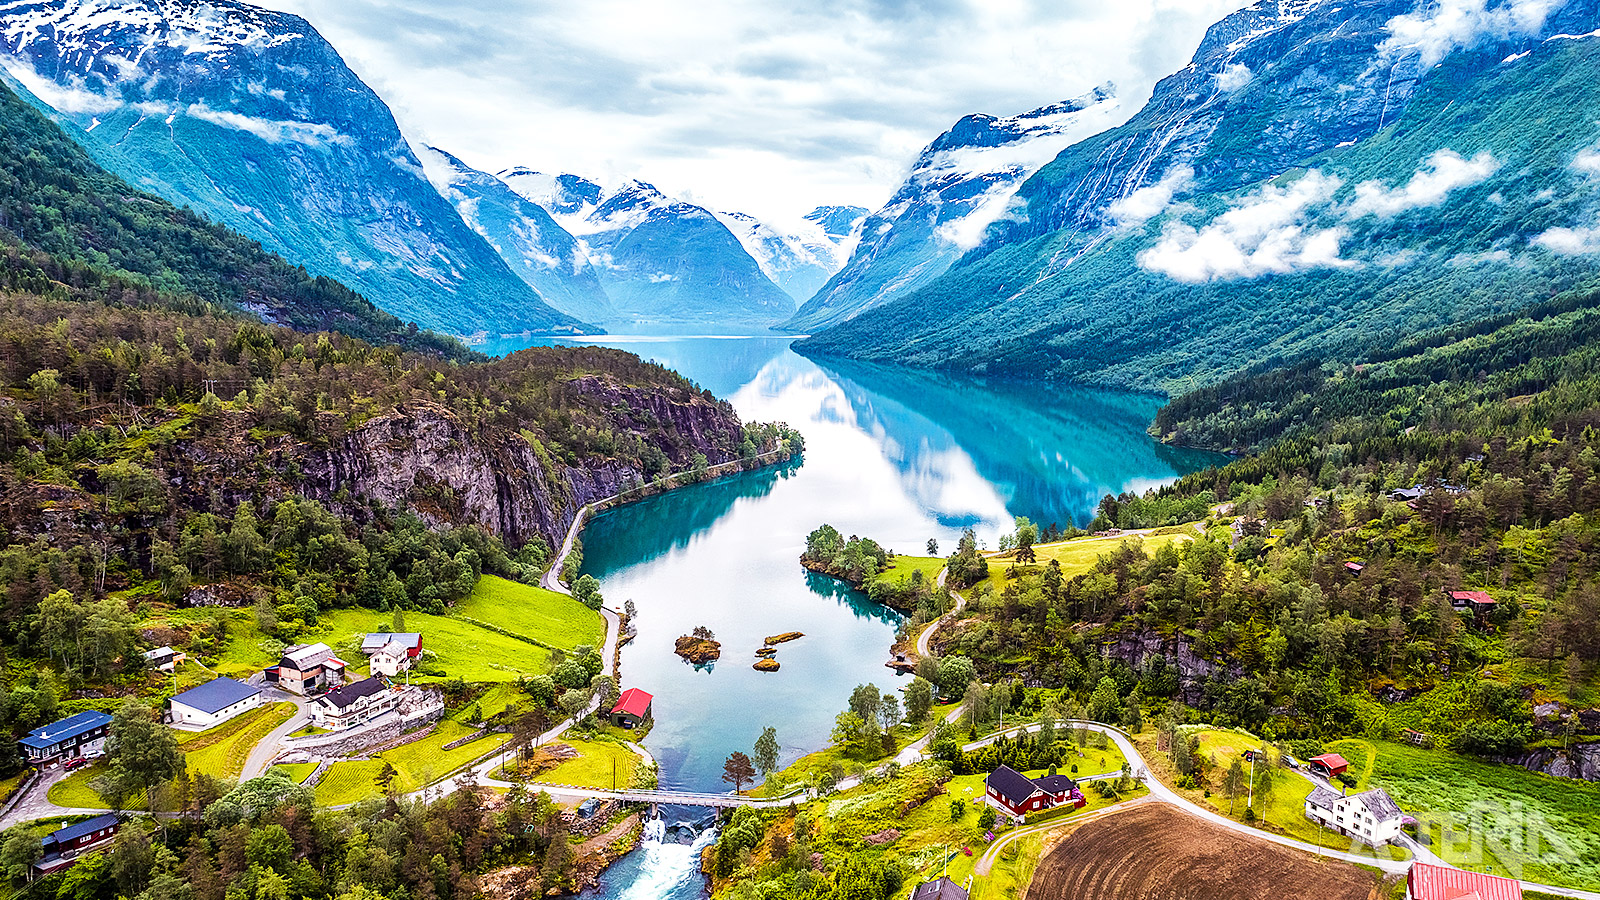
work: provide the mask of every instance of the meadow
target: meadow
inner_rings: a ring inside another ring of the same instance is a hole
[[[393,765],[397,773],[390,788],[400,793],[410,793],[447,776],[508,741],[509,735],[493,734],[450,750],[442,747],[475,731],[472,727],[447,719],[441,721],[435,731],[426,737],[380,753],[374,759],[337,762],[330,766],[316,786],[315,795],[318,804],[324,806],[344,805],[382,794],[375,780],[386,762]]]

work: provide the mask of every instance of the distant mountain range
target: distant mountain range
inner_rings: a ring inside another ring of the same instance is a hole
[[[0,4],[0,47],[6,70],[65,123],[98,161],[130,182],[253,238],[313,273],[338,277],[391,311],[429,327],[456,333],[498,329],[580,333],[592,328],[546,304],[440,199],[384,103],[344,63],[336,51],[302,18],[225,0],[3,0]]]
[[[1071,144],[1019,186],[1009,206],[940,277],[798,344],[802,352],[1018,376],[1050,376],[1171,390],[1217,380],[1241,369],[1280,361],[1359,353],[1423,329],[1510,311],[1600,277],[1600,55],[1598,0],[1515,0],[1493,6],[1390,0],[1264,0],[1213,25],[1188,66],[1158,83],[1148,104],[1124,124]],[[876,228],[869,220],[857,259],[875,245]],[[912,280],[918,273],[911,263],[891,267],[892,276]],[[791,324],[804,325],[828,287]],[[854,259],[834,281],[841,284],[856,267]]]
[[[924,149],[889,202],[859,225],[861,235],[847,261],[784,327],[793,331],[816,331],[835,325],[910,293],[934,281],[982,239],[988,227],[1011,213],[1013,195],[1025,180],[1070,145],[1109,128],[1118,121],[1119,104],[1109,84],[1078,98],[1007,118],[978,114],[966,116]]]
[[[788,230],[736,213],[715,214],[636,181],[602,194],[599,185],[564,175],[550,183],[572,187],[529,199],[527,177],[511,179],[523,192],[443,151],[407,143],[388,108],[305,19],[228,0],[0,0],[0,62],[14,87],[63,125],[102,164],[128,181],[241,232],[313,273],[340,278],[391,312],[450,333],[583,333],[606,329],[763,329],[791,317],[797,304],[841,266],[853,239],[849,210],[827,207]]]

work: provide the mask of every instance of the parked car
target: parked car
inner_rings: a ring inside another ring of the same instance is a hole
[[[87,764],[88,760],[83,757],[78,757],[69,760],[64,763],[64,769],[70,771]]]

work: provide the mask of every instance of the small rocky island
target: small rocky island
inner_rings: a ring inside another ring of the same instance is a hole
[[[756,670],[766,672],[776,671],[781,667],[777,660],[770,657],[763,657],[754,663],[753,668]]]
[[[675,653],[690,663],[697,665],[715,661],[720,658],[720,643],[715,640],[713,632],[704,626],[696,626],[690,635],[679,636],[675,644]]]

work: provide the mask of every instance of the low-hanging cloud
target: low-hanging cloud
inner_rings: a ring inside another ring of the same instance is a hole
[[[1179,281],[1194,283],[1222,279],[1251,278],[1271,274],[1283,274],[1316,268],[1352,265],[1340,257],[1341,244],[1347,232],[1342,225],[1320,228],[1308,223],[1313,209],[1327,204],[1342,183],[1339,178],[1313,170],[1288,185],[1266,184],[1239,204],[1198,229],[1179,220],[1168,222],[1157,245],[1139,254],[1138,263],[1147,270],[1163,273]]]
[[[1246,86],[1252,81],[1254,76],[1249,67],[1241,63],[1236,63],[1226,66],[1216,77],[1217,89],[1227,92],[1233,92]]]
[[[1194,170],[1186,164],[1180,164],[1167,171],[1157,183],[1143,186],[1111,203],[1106,210],[1107,216],[1118,225],[1124,227],[1139,227],[1166,210],[1172,203],[1176,195],[1187,189],[1193,182]]]
[[[1534,246],[1538,246],[1560,255],[1583,255],[1600,254],[1600,228],[1585,227],[1581,228],[1556,227],[1550,229],[1535,237],[1531,242]]]
[[[1571,164],[1571,168],[1576,172],[1590,176],[1600,176],[1600,149],[1591,148],[1580,151]]]
[[[1507,0],[1491,7],[1489,0],[1439,0],[1434,3],[1419,5],[1418,11],[1393,17],[1386,25],[1389,35],[1379,47],[1381,57],[1392,59],[1418,54],[1423,69],[1431,68],[1456,50],[1470,48],[1485,40],[1499,40],[1538,33],[1551,12],[1562,6],[1565,0]]]
[[[248,133],[272,144],[297,143],[312,146],[322,146],[326,144],[348,143],[349,139],[327,124],[292,121],[283,121],[249,116],[229,111],[212,109],[204,103],[190,105],[185,111],[185,115],[219,126]]]
[[[1441,205],[1455,190],[1482,182],[1498,170],[1501,163],[1488,151],[1479,153],[1469,160],[1449,148],[1433,153],[1403,186],[1391,189],[1376,181],[1368,181],[1355,186],[1356,195],[1348,210],[1351,218],[1373,215],[1382,218],[1390,218],[1410,210]]]

